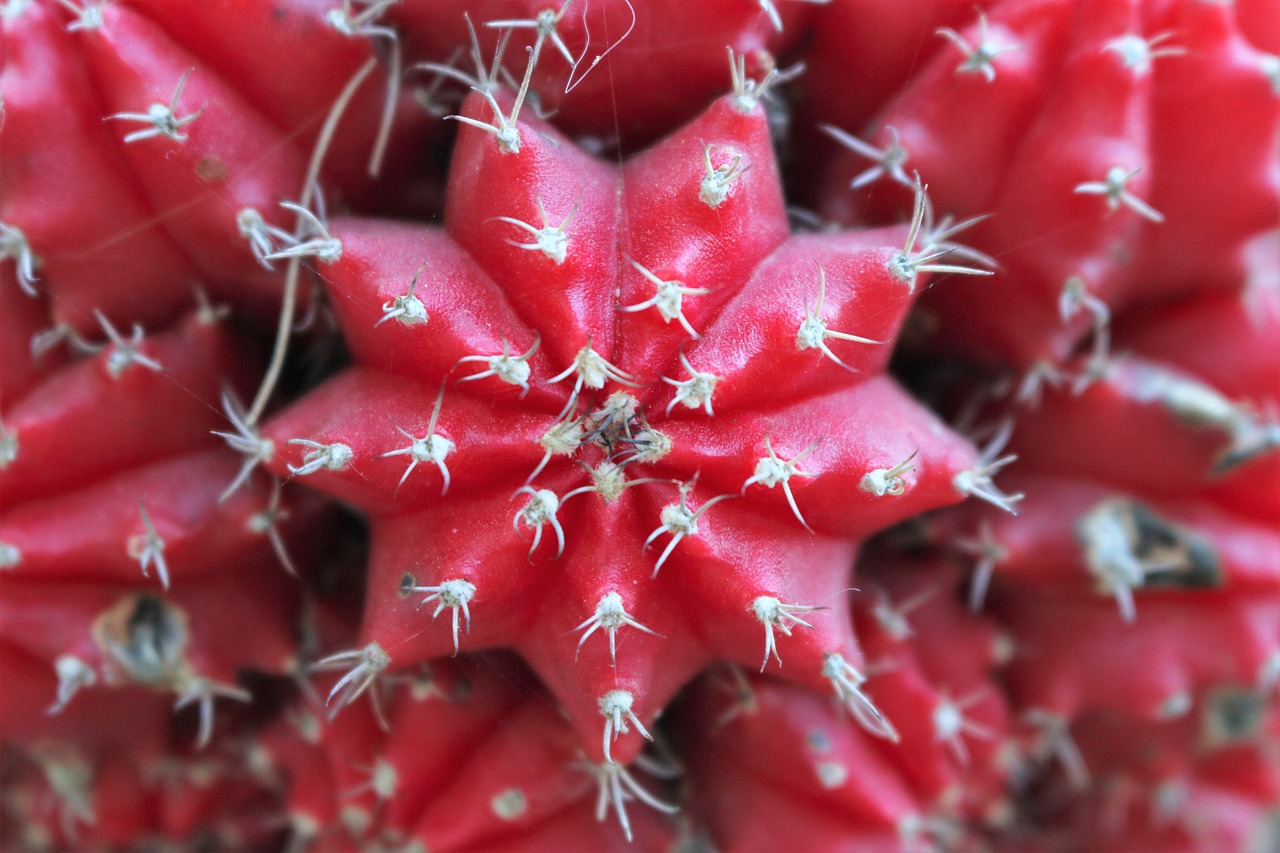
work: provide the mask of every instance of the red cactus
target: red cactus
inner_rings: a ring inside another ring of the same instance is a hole
[[[96,685],[139,684],[175,694],[178,706],[199,705],[201,742],[210,739],[215,698],[249,699],[236,682],[242,667],[281,674],[296,667],[291,621],[298,596],[280,567],[290,529],[277,492],[254,478],[232,494],[225,492],[241,467],[234,454],[221,448],[204,449],[216,418],[217,377],[232,377],[235,363],[252,365],[251,352],[210,315],[190,316],[177,330],[148,339],[114,337],[95,355],[53,369],[2,413],[4,456],[0,477],[4,490],[0,508],[0,637],[7,647],[42,662],[58,687],[45,695],[43,705],[58,713],[83,689]],[[137,434],[136,423],[157,404],[168,409],[168,417],[146,435]],[[302,503],[293,524],[317,517],[318,507]],[[249,602],[238,601],[247,584],[257,591]]]
[[[765,678],[723,670],[701,680],[677,709],[676,735],[690,765],[693,813],[717,849],[736,851],[825,847],[835,838],[859,850],[934,849],[934,845],[965,850],[977,840],[967,827],[1001,826],[1011,818],[1003,790],[1010,767],[1004,757],[1009,723],[993,674],[1002,654],[990,622],[968,613],[957,595],[957,575],[943,565],[872,565],[859,582],[877,592],[858,598],[858,627],[872,667],[882,672],[868,685],[877,703],[903,723],[901,744],[888,743],[847,727],[828,698]]]
[[[9,0],[0,4],[0,777],[0,847],[264,849],[727,849],[1248,849],[1274,846],[1280,661],[1279,262],[1280,16],[1271,0],[997,0],[977,4],[777,0]],[[956,416],[980,450],[906,393],[897,379]],[[988,389],[973,362],[1014,377]],[[952,561],[977,567],[966,598]]]
[[[939,211],[962,217],[991,216],[973,232],[972,241],[998,260],[1001,270],[993,282],[963,283],[931,293],[928,307],[944,318],[937,345],[1025,368],[1040,360],[1059,364],[1091,328],[1085,313],[1064,328],[1057,311],[1059,292],[1072,279],[1113,310],[1205,291],[1236,290],[1244,281],[1252,243],[1280,220],[1280,171],[1274,154],[1280,137],[1280,100],[1277,96],[1275,46],[1251,43],[1230,6],[1172,0],[1108,2],[1043,1],[999,3],[965,29],[942,31],[953,44],[940,51],[877,118],[867,144],[856,126],[834,131],[852,148],[834,161],[821,208],[844,222],[865,202],[865,193],[848,193],[841,187],[883,163],[900,184],[913,169],[927,183]],[[873,194],[872,205],[902,204],[900,191]]]
[[[554,116],[558,128],[604,147],[624,146],[629,150],[652,142],[673,130],[723,90],[725,50],[742,55],[763,75],[801,38],[814,1],[707,0],[697,5],[671,0],[542,3],[535,0],[410,0],[386,5],[387,21],[401,31],[408,56],[436,63],[455,62],[475,38],[476,58],[506,60],[507,71],[516,80],[525,72],[527,56],[506,40],[532,41],[543,58],[533,70],[531,90],[536,92],[541,113]]]
[[[808,628],[788,640],[788,674],[814,687],[832,681],[872,728],[893,732],[857,689],[861,668],[850,627],[841,614],[802,616],[841,592],[856,539],[913,513],[965,497],[956,476],[977,466],[974,452],[878,374],[915,286],[917,250],[904,229],[788,237],[765,119],[753,83],[741,79],[736,93],[719,100],[692,124],[618,170],[586,156],[541,121],[493,114],[480,96],[467,101],[462,130],[451,175],[445,230],[334,220],[330,231],[344,244],[341,260],[321,267],[360,366],[341,374],[269,423],[264,434],[284,451],[270,465],[374,513],[370,590],[360,645],[378,644],[398,667],[466,647],[515,646],[566,705],[593,759],[631,758],[656,714],[685,681],[716,656],[747,664],[776,654],[774,629]],[[424,605],[450,617],[444,624],[426,625]]]
[[[628,810],[626,802],[638,795],[659,806],[661,795],[639,769],[600,776],[577,749],[573,732],[539,690],[529,688],[529,675],[499,655],[439,662],[410,674],[385,709],[381,726],[369,705],[361,704],[325,723],[306,707],[289,712],[264,739],[263,769],[284,789],[295,837],[314,842],[317,850],[341,850],[356,846],[417,844],[436,851],[488,848],[539,850],[587,845],[595,849],[621,849],[629,837],[641,848],[657,849],[671,844],[672,830],[657,812]],[[598,824],[598,810],[617,809],[620,823]],[[437,746],[424,755],[419,740],[429,732]]]
[[[4,170],[0,172],[1,255],[14,259],[23,289],[52,295],[54,320],[84,334],[98,330],[93,311],[146,324],[168,321],[189,302],[192,282],[235,298],[240,306],[271,306],[279,299],[279,278],[254,256],[271,252],[272,228],[287,237],[288,215],[279,204],[297,199],[308,167],[307,155],[335,96],[371,51],[369,40],[348,37],[327,22],[315,3],[233,4],[239,27],[213,27],[209,22],[232,13],[231,4],[139,3],[28,4],[5,21],[6,53],[1,84],[5,93]],[[325,142],[337,155],[325,175],[338,187],[364,193],[360,174],[379,121],[381,101],[365,97],[341,133]],[[388,165],[408,172],[407,154],[421,134],[421,119],[401,128]],[[298,58],[310,55],[324,59],[299,66]],[[244,43],[247,32],[259,47]]]

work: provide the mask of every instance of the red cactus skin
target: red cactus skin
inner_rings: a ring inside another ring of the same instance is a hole
[[[744,691],[739,700],[725,693],[733,685],[702,682],[695,686],[683,713],[696,727],[685,745],[690,774],[695,780],[692,810],[717,849],[728,851],[770,850],[782,843],[808,849],[827,849],[832,839],[844,839],[852,849],[893,852],[902,849],[905,832],[925,809],[900,777],[891,759],[876,752],[872,738],[848,725],[826,696],[754,675],[744,677]],[[717,731],[705,732],[719,720],[726,721]]]
[[[1058,814],[1050,836],[1056,843],[1107,851],[1144,850],[1194,851],[1215,849],[1264,850],[1276,840],[1276,802],[1280,801],[1280,779],[1267,740],[1275,737],[1277,719],[1274,706],[1268,708],[1239,691],[1220,691],[1179,719],[1152,724],[1137,723],[1116,712],[1088,715],[1075,727],[1074,738],[1098,780],[1089,796],[1073,798]],[[1213,721],[1219,714],[1226,714],[1235,724]]]
[[[229,3],[157,2],[85,4],[78,18],[53,0],[41,0],[4,19],[5,61],[0,83],[5,94],[4,169],[0,176],[0,219],[7,228],[4,254],[25,270],[23,287],[52,295],[54,320],[84,334],[98,331],[94,310],[150,325],[170,319],[189,303],[191,285],[198,282],[217,294],[233,294],[244,308],[273,306],[280,296],[279,276],[260,264],[243,232],[245,209],[257,210],[261,223],[286,228],[290,215],[278,203],[297,199],[303,188],[308,153],[339,90],[372,53],[369,40],[345,36],[333,27],[314,3]],[[381,100],[375,76],[358,95],[363,106],[333,144],[340,165],[368,159],[355,151],[376,135]],[[389,163],[408,174],[408,155],[421,140],[425,116],[403,121]],[[325,174],[338,187],[360,187],[348,164]],[[154,102],[175,125],[162,131],[144,116]],[[213,16],[233,15],[242,26],[202,28]],[[116,117],[142,113],[142,120]],[[245,44],[246,33],[260,48]]]
[[[371,512],[374,541],[361,646],[376,642],[398,667],[465,647],[514,646],[564,703],[592,760],[630,760],[640,748],[640,734],[682,683],[715,657],[758,666],[773,628],[795,625],[793,615],[840,596],[857,539],[914,512],[962,499],[955,476],[977,466],[976,453],[881,376],[888,347],[822,336],[827,329],[890,341],[911,299],[914,271],[904,281],[890,266],[906,241],[906,229],[788,237],[764,112],[746,86],[620,169],[590,158],[540,120],[520,118],[507,134],[464,127],[455,152],[444,233],[403,224],[332,224],[344,247],[341,260],[321,267],[358,363],[269,422],[263,431],[281,451],[268,465]],[[821,689],[843,656],[856,670],[861,664],[845,610],[838,607],[784,641],[788,676]],[[658,285],[682,290],[666,322],[651,298]],[[483,99],[472,96],[462,114],[469,122],[495,122]],[[681,364],[716,377],[713,391],[695,391]],[[577,461],[614,473],[593,484]],[[600,703],[626,706],[618,724]],[[608,618],[622,647],[611,657]],[[593,624],[604,637],[578,642]]]
[[[1276,639],[1280,626],[1280,606],[1273,592],[1267,595],[1230,592],[1202,593],[1198,595],[1152,594],[1139,603],[1138,618],[1132,626],[1123,624],[1108,603],[1086,597],[1027,593],[1015,604],[998,591],[992,596],[992,608],[1010,632],[1019,651],[1009,669],[1014,703],[1021,708],[1042,710],[1069,721],[1096,710],[1122,711],[1136,718],[1154,721],[1183,713],[1187,702],[1223,685],[1256,691],[1276,666]],[[1137,655],[1143,665],[1133,665]]]
[[[171,331],[108,341],[99,352],[49,369],[27,392],[0,407],[4,446],[0,472],[4,498],[0,510],[0,636],[8,648],[41,662],[57,686],[45,695],[42,707],[58,713],[82,691],[96,692],[98,686],[139,684],[176,695],[179,706],[198,705],[200,741],[212,737],[214,701],[219,697],[249,700],[237,681],[242,668],[283,675],[297,670],[294,624],[298,596],[296,585],[279,566],[290,550],[310,562],[324,539],[302,545],[296,534],[317,524],[327,511],[311,499],[282,504],[279,489],[248,473],[234,453],[219,447],[213,435],[220,377],[231,393],[257,362],[254,351],[207,311],[189,316]],[[136,428],[159,406],[167,415],[146,434]]]
[[[805,163],[832,163],[840,150],[840,144],[822,129],[823,124],[841,128],[860,136],[866,127],[911,80],[947,42],[935,35],[939,27],[961,28],[972,20],[975,8],[990,7],[992,3],[900,3],[893,0],[848,0],[820,5],[810,24],[811,43],[805,49],[801,89],[792,126],[792,137]],[[829,176],[818,169],[797,169],[787,177],[797,198],[814,198],[821,193]]]
[[[1013,709],[1039,730],[1021,761],[1025,817],[1045,821],[1047,839],[1091,849],[1236,849],[1273,836],[1274,793],[1280,774],[1272,756],[1274,692],[1280,669],[1280,533],[1275,507],[1277,364],[1280,340],[1273,265],[1261,263],[1245,294],[1202,294],[1096,332],[1123,356],[1096,348],[1019,408],[1011,447],[1020,457],[1003,484],[1028,495],[1016,520],[959,508],[929,522],[935,533],[978,563],[972,601],[979,605],[990,578],[989,609],[1007,631],[1014,651],[1005,682]],[[1214,345],[1212,353],[1199,351],[1201,340]]]
[[[237,89],[238,94],[305,153],[314,149],[330,106],[363,63],[376,56],[381,65],[356,92],[328,142],[322,177],[326,190],[338,194],[344,204],[361,210],[373,206],[382,212],[401,211],[424,215],[433,213],[438,193],[421,154],[422,146],[440,127],[405,97],[396,104],[387,135],[388,144],[376,163],[372,159],[383,130],[386,85],[390,74],[387,45],[359,31],[351,36],[339,29],[329,7],[304,0],[277,2],[230,0],[171,2],[167,0],[127,0],[127,5],[163,29],[167,35],[191,53],[197,67],[208,67]],[[378,175],[371,174],[371,165],[379,166]],[[238,26],[224,25],[231,18]]]
[[[1208,299],[1164,310],[1150,328],[1122,326],[1119,332],[1123,341],[1198,377],[1232,401],[1237,421],[1254,427],[1242,442],[1228,429],[1233,441],[1228,457],[1219,456],[1219,463],[1205,489],[1206,496],[1233,511],[1265,521],[1280,516],[1280,497],[1274,489],[1246,489],[1246,483],[1280,483],[1280,455],[1273,452],[1276,441],[1276,401],[1280,399],[1280,376],[1274,368],[1280,360],[1280,264],[1267,264],[1266,246],[1280,250],[1280,231],[1260,247],[1257,269],[1242,300],[1224,298]],[[1187,340],[1201,341],[1205,349],[1185,346]],[[1223,461],[1230,463],[1227,477],[1222,475]]]
[[[17,850],[62,849],[124,849],[143,843],[197,844],[201,838],[221,844],[221,849],[261,849],[274,833],[269,820],[279,806],[268,789],[254,781],[234,750],[197,754],[175,745],[170,699],[140,686],[88,691],[56,716],[43,712],[57,684],[50,666],[6,644],[0,644],[0,678],[7,689],[0,713],[0,847]]]
[[[902,744],[879,747],[892,757],[917,797],[934,811],[948,812],[973,825],[998,824],[1008,818],[1009,804],[1005,801],[1008,767],[1003,754],[1012,727],[1003,696],[994,679],[1008,662],[1008,640],[990,619],[968,612],[963,602],[962,575],[942,560],[916,560],[872,551],[858,565],[858,583],[867,593],[854,598],[855,623],[870,665],[881,673],[868,687],[877,703],[893,710],[890,717],[902,720]]]
[[[19,397],[39,379],[43,372],[56,364],[63,354],[59,350],[50,351],[38,362],[29,351],[31,338],[47,327],[48,319],[47,306],[23,294],[15,278],[15,272],[9,264],[0,264],[0,403],[5,405]]]
[[[577,750],[574,733],[541,691],[530,686],[529,674],[501,655],[486,655],[436,662],[411,676],[384,705],[384,724],[380,727],[370,704],[362,702],[326,723],[305,705],[288,713],[265,737],[259,766],[285,794],[295,843],[309,843],[316,850],[345,850],[357,846],[418,844],[430,850],[508,849],[530,851],[585,847],[602,850],[628,849],[626,835],[641,849],[670,849],[674,830],[656,811],[629,809],[611,794],[609,778],[598,778]],[[654,800],[660,795],[638,770],[626,771],[626,799],[633,797],[632,783]],[[621,824],[602,821],[595,807],[598,788],[609,809],[623,809]],[[423,753],[420,737],[429,732],[436,747]]]
[[[100,808],[103,803],[118,798],[113,805],[132,805],[127,784],[109,792],[100,785],[112,752],[120,748],[122,732],[131,732],[128,742],[130,758],[140,766],[160,760],[166,749],[168,702],[142,688],[90,692],[65,714],[50,716],[43,712],[57,684],[50,666],[5,643],[0,646],[0,670],[7,693],[0,707],[0,775],[6,793],[0,825],[0,841],[15,849],[36,849],[85,841],[88,834],[124,842],[142,833],[147,819],[143,810],[129,807],[117,812]],[[35,796],[19,798],[17,791],[30,790]]]
[[[1280,285],[1274,262],[1258,261],[1243,293],[1203,295],[1096,328],[1093,352],[1077,358],[1022,395],[1010,448],[1020,457],[1008,481],[1029,494],[1041,495],[1015,520],[990,516],[982,540],[965,546],[992,570],[1033,583],[1085,587],[1116,596],[1126,617],[1132,618],[1133,592],[1142,590],[1148,573],[1153,587],[1194,590],[1227,589],[1270,595],[1280,574],[1279,505],[1274,485],[1280,463],[1277,403],[1280,399]],[[954,519],[967,514],[970,531],[980,523],[963,509]],[[1167,549],[1153,563],[1149,548]],[[1212,352],[1200,350],[1200,341],[1212,346]]]
[[[0,509],[64,493],[119,471],[157,461],[205,442],[208,432],[224,424],[215,408],[221,387],[246,391],[258,363],[251,348],[207,314],[190,314],[173,330],[145,337],[134,346],[103,339],[103,352],[56,370],[43,369],[46,378],[26,394],[4,388],[0,401],[0,417],[13,448],[0,466]],[[156,409],[167,414],[149,428],[145,441],[137,439],[137,425],[147,421]],[[195,490],[213,488],[216,482],[196,481]],[[17,359],[37,367],[25,351]],[[30,340],[18,331],[20,341]]]
[[[1275,520],[1279,506],[1274,492],[1257,485],[1276,482],[1277,460],[1274,415],[1252,414],[1246,400],[1234,401],[1192,375],[1171,369],[1168,364],[1133,356],[1116,364],[1105,377],[1073,400],[1058,394],[1048,396],[1043,407],[1025,417],[1025,436],[1035,436],[1037,467],[1068,478],[1107,480],[1130,491],[1164,497],[1202,495],[1206,500],[1263,525]],[[1114,461],[1102,462],[1084,448],[1080,427],[1111,436],[1115,443]],[[1020,451],[1033,439],[1023,438],[1011,443]],[[1216,406],[1212,411],[1198,407],[1204,402]]]
[[[943,563],[917,565],[895,560],[874,567],[858,580],[865,592],[855,598],[860,638],[872,667],[884,670],[867,686],[878,705],[898,711],[892,717],[904,723],[902,744],[889,743],[848,727],[828,698],[768,678],[721,672],[698,681],[675,711],[677,740],[689,765],[693,797],[688,812],[718,850],[829,849],[885,850],[918,849],[968,849],[976,840],[965,826],[1000,825],[1010,816],[1004,797],[1006,767],[1001,756],[1009,725],[1000,692],[992,676],[1000,657],[996,633],[988,620],[968,613],[957,595],[959,576]]]
[[[1166,422],[1170,452],[1189,446],[1195,453],[1172,457],[1158,484],[1119,454],[1111,476],[1088,463],[1064,473],[1056,443],[1061,433],[1038,415],[1027,420],[1019,442],[1027,472],[1012,471],[1005,483],[1034,496],[1011,525],[1006,518],[969,519],[960,526],[981,532],[956,541],[980,563],[973,599],[980,602],[988,578],[995,577],[993,606],[1026,652],[1012,668],[1011,691],[1029,707],[1048,710],[1065,719],[1093,707],[1122,708],[1137,716],[1159,716],[1167,703],[1216,681],[1252,683],[1265,678],[1280,646],[1276,591],[1280,573],[1280,536],[1274,517],[1264,520],[1231,509],[1247,488],[1236,482],[1224,508],[1187,489],[1187,479],[1177,482],[1178,464],[1195,460],[1206,470],[1218,451],[1189,441]],[[1105,425],[1129,421],[1099,404],[1110,380],[1101,381],[1101,390],[1047,407],[1092,428],[1086,410],[1098,411],[1100,425],[1122,451],[1130,437]],[[1150,423],[1150,400],[1109,399],[1138,423]],[[1046,472],[1036,471],[1039,447],[1045,448]],[[1241,476],[1258,463],[1250,463],[1234,476]],[[1196,428],[1177,423],[1184,433]]]
[[[971,243],[997,258],[1002,268],[993,282],[965,282],[930,293],[928,308],[947,320],[939,325],[937,346],[1027,368],[1039,361],[1060,364],[1090,327],[1084,321],[1063,325],[1057,314],[1058,294],[1073,277],[1117,313],[1129,304],[1239,287],[1246,272],[1248,245],[1280,219],[1280,170],[1275,155],[1280,127],[1280,102],[1271,70],[1274,60],[1242,36],[1232,6],[1191,2],[1072,2],[998,3],[985,23],[989,61],[970,60],[958,45],[942,49],[877,119],[869,143],[884,152],[897,140],[905,151],[904,174],[918,170],[939,210],[962,217],[994,214],[974,231]],[[849,221],[866,197],[839,189],[877,163],[849,150],[834,164],[820,208],[839,221]],[[983,38],[979,22],[954,34],[972,50]],[[872,205],[902,207],[901,193],[888,188]]]
[[[1039,402],[1022,413],[1011,446],[1022,457],[1007,481],[1025,492],[1040,495],[1016,520],[990,517],[986,555],[999,557],[989,566],[1026,582],[1077,587],[1085,580],[1120,600],[1124,612],[1132,617],[1132,594],[1142,591],[1149,568],[1153,587],[1187,588],[1195,601],[1206,590],[1227,589],[1271,597],[1280,574],[1279,504],[1275,489],[1258,486],[1275,482],[1280,458],[1275,405],[1280,396],[1280,382],[1273,366],[1280,361],[1280,314],[1273,310],[1280,291],[1269,285],[1247,304],[1235,296],[1207,296],[1150,316],[1144,324],[1120,326],[1113,340],[1127,356],[1081,366],[1078,385],[1047,390]],[[1218,347],[1212,357],[1196,354],[1184,342],[1212,334]],[[1146,550],[1159,529],[1171,537],[1157,567]],[[1107,435],[1106,454],[1097,452],[1098,435]]]
[[[539,48],[543,56],[531,79],[531,88],[538,93],[541,110],[553,116],[557,127],[570,135],[591,137],[607,146],[635,150],[671,132],[722,92],[729,81],[724,60],[726,48],[743,57],[762,75],[802,37],[815,10],[812,0],[709,0],[696,4],[667,0],[557,0],[411,0],[388,7],[388,20],[400,28],[409,56],[435,62],[451,62],[470,37],[464,13],[476,28],[482,58],[490,60],[502,32],[487,24],[508,21],[537,21],[540,14],[557,17],[553,30],[577,65],[571,66],[550,38]],[[514,46],[505,53],[508,68],[516,80],[524,74],[527,55]],[[537,30],[528,24],[515,31],[517,44],[533,42]]]
[[[1261,415],[1280,394],[1280,379],[1273,368],[1280,350],[1280,265],[1275,262],[1280,255],[1280,229],[1255,245],[1255,256],[1243,291],[1239,296],[1215,295],[1177,302],[1150,313],[1146,322],[1136,316],[1121,316],[1113,326],[1118,345],[1172,365],[1201,379],[1229,398],[1256,409]]]

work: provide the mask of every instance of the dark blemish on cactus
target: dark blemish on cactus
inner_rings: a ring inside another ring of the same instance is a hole
[[[201,181],[208,184],[223,183],[227,180],[229,173],[225,163],[219,158],[212,156],[205,156],[198,161],[195,167],[195,174]]]
[[[1083,550],[1087,567],[1097,580],[1100,591],[1115,596],[1124,621],[1133,621],[1135,613],[1132,591],[1141,588],[1170,588],[1195,589],[1222,586],[1223,578],[1219,559],[1208,541],[1185,528],[1161,517],[1144,505],[1128,499],[1112,498],[1099,503],[1078,521],[1075,534]]]
[[[168,687],[177,681],[186,668],[183,654],[189,638],[186,615],[179,607],[146,593],[127,596],[101,614],[94,624],[94,637],[100,647],[113,663],[120,667],[130,681],[151,686]]]
[[[1264,722],[1265,703],[1262,695],[1255,690],[1241,687],[1224,687],[1214,691],[1207,697],[1203,713],[1201,732],[1201,740],[1204,747],[1213,749],[1253,741],[1261,734]]]
[[[1223,580],[1220,563],[1208,541],[1187,529],[1161,518],[1144,506],[1134,503],[1129,508],[1137,535],[1133,550],[1147,568],[1145,586],[1160,587],[1200,588],[1222,586]]]

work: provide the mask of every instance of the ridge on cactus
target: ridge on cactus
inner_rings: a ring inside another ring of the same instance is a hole
[[[1250,11],[1264,12],[1270,3],[1221,4],[1178,0],[1037,0],[994,3],[954,28],[941,28],[934,55],[872,120],[865,142],[863,126],[840,123],[844,110],[832,93],[818,88],[810,114],[831,124],[838,150],[817,193],[819,210],[838,223],[891,215],[905,204],[901,186],[868,186],[879,168],[902,184],[903,171],[919,171],[939,208],[960,217],[986,216],[969,237],[1001,265],[993,281],[964,281],[930,292],[925,308],[947,318],[932,344],[947,351],[1026,369],[1060,366],[1092,329],[1087,313],[1060,322],[1056,297],[1071,279],[1115,312],[1200,293],[1237,291],[1245,280],[1251,246],[1280,222],[1280,87],[1280,40],[1251,26]]]
[[[360,203],[372,193],[366,163],[398,172],[402,199],[421,193],[425,179],[410,155],[426,136],[427,116],[402,109],[392,124],[385,122],[384,98],[370,97],[379,84],[366,80],[343,125],[325,137],[320,120],[349,77],[375,52],[369,40],[350,37],[326,21],[321,5],[306,0],[236,4],[237,28],[218,26],[229,5],[143,0],[128,3],[29,1],[5,4],[4,30],[6,50],[0,80],[4,93],[3,169],[0,173],[0,255],[17,259],[20,283],[29,294],[48,293],[55,324],[85,335],[96,327],[93,310],[151,325],[168,321],[184,310],[193,282],[219,297],[233,297],[239,310],[275,311],[280,295],[279,277],[255,255],[255,246],[273,235],[290,237],[281,203],[295,199],[308,168],[307,153],[320,139],[333,154],[325,165],[326,186],[349,202]],[[376,143],[394,125],[393,143]]]
[[[239,464],[231,452],[205,444],[219,417],[211,407],[220,380],[245,379],[255,360],[253,350],[215,318],[196,312],[168,332],[143,339],[140,328],[129,343],[110,336],[96,354],[50,369],[3,414],[7,450],[0,473],[0,637],[11,648],[39,660],[58,679],[40,711],[58,715],[82,693],[113,685],[139,684],[174,694],[177,710],[194,704],[199,712],[198,742],[207,743],[213,733],[215,700],[249,701],[251,695],[236,683],[241,667],[284,673],[294,664],[290,628],[297,592],[279,569],[296,524],[309,524],[321,511],[315,503],[290,501],[297,517],[289,522],[277,487],[266,487],[260,474],[233,496],[221,497],[222,484]],[[165,407],[167,419],[142,436],[133,426],[153,406]],[[258,591],[253,606],[235,601],[247,583]]]

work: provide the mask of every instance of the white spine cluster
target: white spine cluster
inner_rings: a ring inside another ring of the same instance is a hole
[[[452,612],[452,636],[455,656],[459,650],[459,621],[460,615],[465,618],[465,629],[470,632],[470,616],[469,605],[477,590],[475,584],[463,579],[446,580],[435,586],[416,586],[411,584],[402,588],[403,593],[425,593],[426,597],[419,603],[419,608],[435,600],[437,605],[432,615],[433,620],[437,617],[448,607]]]
[[[785,604],[775,597],[761,596],[753,600],[750,609],[764,626],[766,635],[765,651],[761,669],[763,673],[772,654],[780,667],[782,663],[776,644],[775,629],[789,637],[793,626],[814,627],[798,615],[818,611],[821,607],[792,604]]]
[[[291,474],[301,476],[311,474],[321,470],[338,471],[346,469],[352,462],[354,454],[350,446],[339,442],[324,444],[307,439],[289,439],[286,444],[312,448],[304,455],[301,466],[287,465]]]
[[[806,314],[797,330],[796,339],[797,350],[819,349],[823,355],[838,365],[850,371],[855,370],[841,360],[826,344],[826,339],[831,338],[865,344],[880,345],[884,342],[828,329],[825,319],[821,316],[825,299],[825,288],[826,280],[825,271],[819,264],[819,292],[816,306],[812,309],[806,309]]]
[[[419,462],[434,464],[440,471],[443,482],[441,494],[447,494],[451,481],[450,473],[445,460],[449,453],[456,449],[454,442],[435,433],[443,401],[445,388],[442,384],[435,403],[426,434],[419,438],[400,427],[396,426],[397,431],[410,440],[410,444],[406,447],[385,452],[378,458],[385,458],[401,455],[409,455],[410,462],[397,485],[397,491],[402,486]]]
[[[812,477],[817,475],[797,469],[797,464],[816,449],[818,442],[814,442],[790,460],[784,460],[777,456],[772,447],[770,437],[766,436],[764,440],[767,455],[759,459],[753,475],[744,482],[741,492],[745,493],[746,489],[753,484],[759,484],[771,489],[776,486],[781,485],[789,506],[797,519],[806,530],[813,532],[800,513],[790,486],[790,481],[793,476]]]
[[[203,107],[194,113],[178,116],[178,103],[187,80],[194,68],[183,73],[168,104],[158,103],[151,104],[145,113],[123,112],[106,116],[106,120],[119,120],[140,122],[151,126],[126,134],[123,140],[127,144],[153,137],[163,136],[180,143],[185,142],[189,137],[182,129],[200,117],[204,111]]]
[[[903,461],[889,468],[874,469],[865,474],[859,484],[860,489],[877,497],[892,496],[900,496],[905,492],[906,486],[905,474],[916,468],[912,462],[919,451],[915,451]]]
[[[730,159],[718,166],[714,166],[711,159],[711,153],[717,146],[708,143],[703,149],[705,173],[699,184],[699,197],[702,202],[714,210],[726,201],[735,183],[744,173],[747,167],[741,167],[743,155],[734,149],[726,147],[725,154]]]
[[[601,713],[605,718],[604,732],[602,746],[606,762],[612,763],[611,744],[618,736],[629,731],[629,724],[635,727],[638,733],[648,740],[654,740],[632,709],[635,697],[630,691],[616,689],[608,692],[597,701]]]
[[[563,553],[565,541],[563,529],[556,515],[561,501],[550,489],[534,489],[528,486],[522,486],[516,494],[529,494],[529,499],[523,508],[514,515],[512,522],[513,529],[519,534],[521,525],[535,529],[528,556],[530,560],[540,543],[544,525],[550,524],[556,536],[557,549],[553,559],[558,559]]]
[[[632,264],[656,289],[655,295],[647,300],[620,308],[626,312],[633,313],[654,307],[667,324],[673,319],[677,320],[687,333],[696,340],[699,336],[683,313],[683,297],[689,295],[704,295],[710,293],[711,289],[687,287],[681,280],[665,280],[660,278],[644,266],[633,260]]]
[[[616,633],[622,626],[629,626],[654,636],[661,636],[637,621],[626,611],[622,598],[617,592],[611,591],[602,596],[592,617],[579,624],[573,631],[585,631],[579,641],[577,648],[579,652],[588,638],[598,630],[603,630],[608,636],[612,664],[616,667]]]

